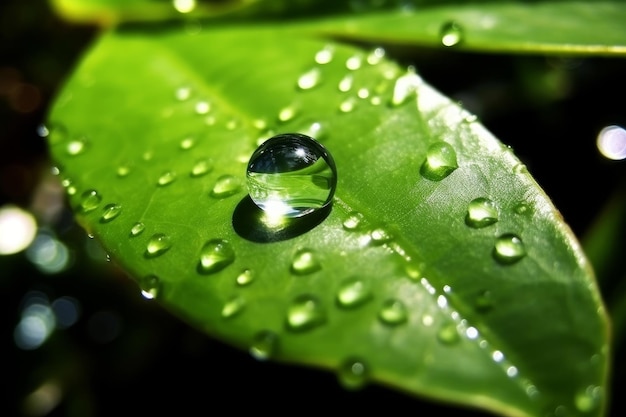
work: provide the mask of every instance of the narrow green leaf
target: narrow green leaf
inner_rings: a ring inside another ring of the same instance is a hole
[[[364,14],[347,19],[342,16],[314,22],[310,28],[316,32],[344,38],[381,43],[389,42],[432,47],[452,47],[459,50],[490,52],[521,53],[536,53],[621,56],[626,55],[626,4],[620,1],[580,2],[571,1],[525,2],[496,1],[441,5]]]
[[[49,117],[51,151],[80,223],[101,242],[108,254],[137,280],[143,292],[195,326],[258,358],[332,369],[349,390],[372,381],[409,393],[514,416],[574,415],[599,417],[605,412],[609,338],[606,314],[591,270],[579,244],[550,201],[509,148],[495,139],[474,117],[429,86],[410,69],[397,67],[381,50],[367,51],[308,37],[287,29],[249,26],[189,33],[182,29],[148,33],[123,29],[106,34],[88,53],[55,102]],[[334,157],[338,172],[337,190],[330,210],[288,221],[269,217],[248,200],[245,169],[254,149],[270,135],[303,132],[318,139]]]

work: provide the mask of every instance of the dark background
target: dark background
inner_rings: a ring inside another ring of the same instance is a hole
[[[50,178],[50,166],[45,141],[38,132],[51,100],[97,33],[94,27],[69,24],[53,14],[44,0],[5,0],[0,7],[0,206],[13,203],[32,211],[69,249],[72,261],[66,269],[53,275],[42,272],[22,253],[0,257],[1,329],[2,395],[0,415],[94,417],[123,413],[170,413],[175,415],[250,412],[281,414],[301,412],[368,411],[375,407],[421,415],[438,413],[479,417],[479,412],[426,402],[382,387],[370,386],[354,393],[341,388],[332,373],[259,361],[196,331],[140,295],[137,285],[112,265],[71,218],[62,189]],[[596,150],[595,139],[601,128],[612,123],[626,127],[626,59],[611,58],[569,58],[475,54],[445,49],[397,51],[396,58],[406,64],[414,64],[424,80],[477,114],[484,125],[519,156],[579,237],[584,237],[611,196],[625,194],[625,162],[606,161]],[[70,328],[56,331],[46,343],[36,350],[19,349],[12,340],[25,296],[39,290],[52,299],[64,296],[74,297],[80,307],[79,319]],[[59,387],[48,408],[29,407],[28,395],[45,385]],[[624,275],[623,271],[600,278],[602,290],[610,305]],[[624,361],[619,351],[614,363],[614,388],[624,383]]]

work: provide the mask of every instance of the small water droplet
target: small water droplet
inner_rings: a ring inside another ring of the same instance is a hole
[[[240,313],[244,308],[246,304],[244,298],[239,296],[235,296],[228,300],[224,305],[221,312],[221,316],[224,318],[231,318]]]
[[[420,76],[415,71],[414,67],[409,67],[406,73],[396,79],[391,100],[391,106],[398,106],[406,102],[411,98],[415,96],[418,88],[423,82]]]
[[[130,231],[130,236],[133,237],[140,235],[145,229],[145,227],[144,223],[140,222],[136,222],[132,227]]]
[[[254,273],[249,269],[245,269],[240,272],[236,279],[236,283],[241,286],[245,286],[251,284],[254,280]]]
[[[140,279],[139,285],[140,287],[142,296],[147,299],[152,299],[156,298],[159,294],[161,288],[161,284],[159,278],[155,275],[147,275]]]
[[[360,389],[367,383],[368,377],[368,368],[363,360],[356,358],[348,358],[342,362],[338,370],[338,380],[343,387],[350,390],[355,390]]]
[[[126,164],[123,164],[117,167],[116,173],[118,177],[123,178],[129,175],[131,171],[131,169],[130,165]]]
[[[526,255],[525,247],[520,237],[511,233],[506,233],[497,238],[493,253],[495,259],[502,264],[512,264],[518,261]]]
[[[100,220],[103,224],[104,223],[108,222],[116,218],[120,215],[122,210],[122,206],[119,204],[112,203],[105,206]]]
[[[352,308],[360,306],[368,301],[372,298],[372,293],[367,285],[362,281],[354,277],[343,282],[339,288],[336,295],[336,299],[339,306],[345,308]]]
[[[315,138],[319,141],[327,138],[328,134],[328,130],[325,125],[319,122],[312,122],[304,127],[297,132],[299,133],[311,137]]]
[[[513,211],[517,214],[520,215],[524,215],[531,214],[532,212],[532,206],[529,204],[525,202],[520,202],[513,207]]]
[[[579,411],[583,413],[589,413],[597,409],[601,401],[603,391],[601,387],[593,385],[589,385],[584,389],[577,393],[574,400],[574,404]]]
[[[298,110],[296,106],[295,105],[291,105],[285,107],[280,110],[277,117],[279,122],[284,123],[294,119],[298,114]]]
[[[497,222],[498,220],[498,209],[494,201],[484,197],[480,197],[471,201],[468,206],[468,209],[465,221],[468,226],[475,228],[480,228],[488,226]]]
[[[343,113],[348,113],[352,112],[355,108],[357,103],[356,99],[353,97],[348,97],[340,103],[339,107],[339,111]]]
[[[148,242],[146,248],[145,256],[150,258],[151,257],[156,257],[161,255],[167,251],[171,248],[171,241],[170,237],[162,233],[159,233],[152,235]]]
[[[424,263],[412,260],[407,263],[405,267],[405,271],[409,278],[414,281],[419,281],[423,276],[423,272],[425,268]]]
[[[185,137],[187,138],[182,139],[180,143],[180,147],[182,150],[186,150],[190,149],[194,146],[195,142],[193,138],[189,137]]]
[[[439,329],[437,333],[437,337],[440,342],[447,345],[451,345],[455,344],[459,342],[461,338],[456,326],[454,322],[447,322],[442,325]]]
[[[476,311],[483,313],[488,311],[492,309],[494,304],[493,297],[492,293],[487,290],[482,290],[477,296],[475,300],[474,304]]]
[[[288,309],[287,316],[287,329],[294,331],[302,331],[309,330],[324,323],[326,319],[325,311],[320,302],[316,297],[309,295],[300,295],[291,304]]]
[[[254,335],[249,352],[254,358],[260,361],[264,361],[270,359],[275,353],[278,347],[279,338],[277,334],[268,330],[264,330]]]
[[[80,206],[82,212],[87,213],[92,211],[97,208],[100,203],[102,199],[99,193],[95,190],[91,189],[86,191],[82,193],[81,197]]]
[[[208,113],[210,111],[211,107],[209,102],[205,101],[200,101],[196,103],[195,108],[195,112],[200,115],[204,115]]]
[[[191,94],[191,89],[188,87],[180,87],[175,91],[175,95],[176,99],[180,101],[184,101],[190,98]]]
[[[221,239],[212,239],[205,243],[200,252],[200,261],[198,267],[200,272],[205,273],[214,273],[223,269],[235,261],[235,253],[231,245],[228,241]]]
[[[303,275],[310,274],[319,270],[321,267],[315,256],[313,251],[308,249],[299,249],[294,255],[291,266],[291,271],[295,274],[299,275]]]
[[[369,97],[370,93],[370,91],[366,88],[360,88],[357,92],[357,97],[361,98],[362,99],[366,99]]]
[[[354,71],[360,69],[362,65],[363,61],[363,56],[361,55],[353,55],[346,60],[346,68],[352,71]]]
[[[348,216],[342,224],[344,229],[351,231],[358,230],[362,225],[364,217],[360,212],[353,211],[348,214]]]
[[[217,198],[225,198],[237,194],[241,189],[241,184],[238,178],[232,175],[227,174],[219,177],[210,193],[212,197]]]
[[[66,151],[68,155],[73,156],[79,155],[85,152],[87,148],[87,144],[86,140],[81,138],[82,139],[76,139],[69,142],[66,147]]]
[[[249,161],[247,168],[247,186],[251,198],[257,206],[273,217],[287,217],[292,218],[304,216],[327,206],[331,203],[336,188],[337,178],[336,166],[332,157],[324,147],[314,139],[306,135],[294,133],[276,135],[269,139],[256,149]]]
[[[447,47],[451,47],[457,45],[463,41],[464,33],[462,28],[457,22],[453,21],[448,21],[443,24],[440,31],[441,39],[442,44]]]
[[[372,244],[376,245],[380,245],[390,241],[392,239],[392,235],[384,229],[380,228],[376,228],[370,232],[370,236]]]
[[[449,175],[458,168],[456,152],[452,146],[446,142],[441,141],[433,144],[428,148],[425,160],[421,167],[420,173],[426,178],[433,181],[440,181]]]
[[[385,324],[390,325],[398,325],[403,323],[408,320],[408,315],[406,307],[402,301],[395,299],[389,299],[384,302],[378,316],[381,321]]]
[[[297,84],[300,89],[304,90],[308,90],[313,88],[319,85],[322,79],[321,71],[318,67],[314,67],[303,74],[298,78]]]
[[[354,78],[355,77],[351,74],[346,74],[340,81],[338,85],[338,87],[339,91],[344,92],[348,92],[352,89]]]
[[[191,170],[190,175],[193,177],[199,177],[204,175],[208,173],[213,169],[213,165],[210,159],[202,159],[197,161],[196,161]]]
[[[334,47],[330,45],[327,45],[316,53],[314,58],[315,62],[321,65],[327,64],[331,62],[334,56]]]
[[[176,173],[172,171],[166,171],[158,178],[157,183],[158,186],[165,186],[170,184],[175,181],[176,177]]]
[[[379,64],[384,57],[385,56],[385,52],[384,48],[380,47],[378,47],[374,49],[367,55],[366,59],[367,63],[371,65],[375,65]]]

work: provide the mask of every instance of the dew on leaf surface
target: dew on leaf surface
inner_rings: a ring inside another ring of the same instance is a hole
[[[457,45],[463,41],[464,36],[464,32],[462,26],[458,22],[452,21],[447,21],[442,25],[440,30],[441,42],[443,46],[450,47]]]
[[[299,249],[294,255],[292,260],[291,269],[292,273],[299,275],[304,275],[312,273],[319,270],[321,266],[316,257],[314,252],[309,249]]]
[[[157,183],[158,186],[165,186],[170,184],[175,181],[176,177],[176,173],[173,171],[167,171],[163,173],[162,173],[160,177],[158,178]]]
[[[426,157],[421,167],[420,172],[427,179],[434,181],[439,181],[445,178],[458,168],[458,165],[456,152],[452,146],[447,142],[439,141],[429,146],[426,155]]]
[[[92,211],[96,209],[102,200],[101,196],[95,189],[91,189],[82,193],[81,197],[80,206],[82,212],[87,213]]]
[[[211,196],[215,198],[225,198],[233,195],[238,193],[241,189],[241,184],[238,178],[232,175],[226,174],[218,178],[211,191]]]
[[[256,359],[262,361],[268,360],[275,354],[278,347],[279,340],[278,336],[275,332],[268,330],[263,330],[254,335],[249,351],[250,355]]]
[[[322,79],[321,69],[315,67],[303,73],[298,79],[297,82],[298,87],[303,90],[308,90],[313,88],[317,86],[321,83]]]
[[[122,210],[122,206],[120,204],[112,203],[105,206],[100,220],[104,223],[111,221],[116,218],[120,215]]]
[[[239,296],[235,296],[226,301],[226,302],[223,306],[221,313],[222,317],[227,319],[233,317],[238,314],[244,309],[246,304],[244,298]]]
[[[372,293],[366,283],[361,280],[355,278],[351,278],[343,282],[338,289],[336,296],[337,304],[343,308],[352,308],[360,306],[368,301],[372,298]]]
[[[389,299],[384,302],[378,316],[382,323],[393,326],[398,325],[404,323],[408,320],[408,313],[405,305],[402,301],[395,299]]]
[[[416,97],[416,93],[419,86],[423,83],[422,79],[415,71],[414,67],[409,67],[406,73],[397,78],[395,82],[391,102],[391,106],[399,106],[409,101],[409,99]]]
[[[473,200],[469,203],[466,218],[465,220],[467,225],[474,228],[480,228],[488,226],[497,222],[498,220],[498,209],[494,201],[484,197],[480,197]]]
[[[356,358],[348,358],[341,363],[337,372],[337,376],[340,383],[345,389],[356,390],[362,388],[367,383],[369,370],[364,360]]]
[[[512,264],[523,258],[526,254],[526,250],[522,239],[517,235],[510,233],[506,233],[497,238],[495,244],[493,254],[494,258],[499,262],[503,264]]]
[[[131,228],[130,232],[130,236],[133,237],[140,235],[145,229],[145,224],[141,222],[136,222]]]
[[[161,283],[159,278],[155,275],[148,275],[143,277],[139,280],[139,284],[141,291],[142,296],[147,299],[153,299],[158,297],[161,287]]]
[[[448,345],[452,345],[458,343],[460,340],[460,335],[457,329],[456,323],[452,322],[447,322],[442,324],[437,333],[437,339],[442,343]]]
[[[156,257],[161,255],[170,249],[172,244],[171,242],[171,238],[165,234],[161,233],[157,233],[152,235],[147,243],[145,255],[147,257]]]
[[[235,253],[230,243],[223,239],[211,239],[204,244],[201,250],[200,255],[199,270],[203,273],[214,273],[223,269],[235,261]]]
[[[236,279],[236,283],[240,286],[245,286],[250,284],[254,281],[255,277],[255,275],[252,270],[248,269],[244,269],[237,275]]]
[[[285,217],[292,218],[304,216],[329,205],[335,192],[337,181],[337,172],[334,160],[324,146],[309,136],[297,133],[289,133],[275,136],[267,140],[256,149],[249,160],[246,173],[248,190],[251,198],[258,207],[274,217]]]
[[[326,321],[326,313],[318,298],[311,295],[303,295],[296,297],[288,308],[287,315],[287,328],[292,331],[304,331],[309,330],[322,324]]]
[[[203,159],[196,161],[196,162],[192,167],[190,174],[193,177],[199,177],[211,172],[211,171],[213,167],[212,162],[208,159]]]

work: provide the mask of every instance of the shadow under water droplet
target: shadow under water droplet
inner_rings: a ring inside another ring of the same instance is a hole
[[[305,233],[311,230],[318,225],[329,215],[332,204],[328,205],[302,217],[292,218],[283,217],[275,220],[268,219],[266,213],[253,202],[248,194],[239,203],[235,209],[232,218],[233,227],[237,234],[243,238],[254,242],[263,243],[276,242],[290,239]]]

